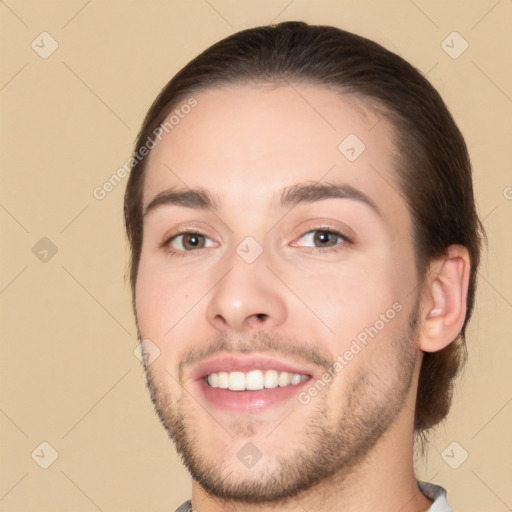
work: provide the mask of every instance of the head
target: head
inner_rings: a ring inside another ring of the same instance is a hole
[[[255,501],[290,495],[342,470],[347,473],[365,458],[400,417],[420,436],[444,419],[450,407],[454,380],[465,361],[465,331],[473,308],[482,229],[475,209],[469,155],[461,134],[439,94],[413,66],[376,43],[338,28],[289,22],[241,31],[211,46],[171,78],[151,107],[140,131],[125,196],[125,223],[131,251],[130,282],[139,338],[150,338],[161,355],[146,368],[149,388],[158,413],[195,478],[216,495]],[[234,414],[205,398],[201,373],[213,357],[250,354],[288,361],[310,379],[301,383],[302,401],[285,401],[256,414]],[[236,466],[246,449],[268,459],[261,472]],[[312,384],[328,374],[326,387],[310,393]],[[229,477],[238,471],[248,471],[238,479]],[[306,476],[296,468],[311,467]],[[269,474],[278,484],[268,487]],[[183,228],[200,235],[183,235]],[[220,474],[223,485],[213,485]]]

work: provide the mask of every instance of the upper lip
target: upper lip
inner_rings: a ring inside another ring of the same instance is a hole
[[[314,370],[303,365],[298,365],[293,363],[276,357],[260,356],[225,355],[208,359],[199,365],[192,374],[193,380],[199,380],[213,373],[238,371],[243,372],[247,372],[258,369],[263,370],[273,369],[282,372],[288,372],[294,374],[302,374],[312,376]]]

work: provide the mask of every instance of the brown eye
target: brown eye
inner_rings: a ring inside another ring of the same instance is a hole
[[[199,234],[195,233],[187,233],[183,235],[183,247],[186,249],[192,249],[203,248],[205,245],[205,241],[203,236]]]
[[[303,234],[300,239],[304,241],[300,244],[296,244],[304,247],[308,247],[314,249],[331,248],[342,244],[349,241],[347,237],[338,231],[330,229],[314,229]]]
[[[313,238],[314,242],[320,247],[328,247],[335,246],[338,242],[339,235],[329,231],[323,231],[317,230],[315,235]]]
[[[191,252],[197,249],[201,249],[207,247],[211,247],[211,244],[207,244],[207,240],[209,240],[209,238],[202,234],[195,232],[182,232],[172,237],[164,244],[168,246],[172,249],[179,252]]]

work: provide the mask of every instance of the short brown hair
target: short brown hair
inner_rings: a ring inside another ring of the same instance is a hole
[[[424,279],[430,259],[444,255],[451,244],[459,244],[468,248],[471,264],[466,316],[460,335],[442,351],[424,354],[419,380],[414,430],[421,434],[443,420],[450,408],[454,379],[466,361],[465,330],[473,309],[481,242],[485,234],[475,208],[470,161],[464,139],[439,94],[422,74],[408,62],[373,41],[332,26],[316,26],[294,21],[244,30],[217,42],[191,61],[174,76],[157,97],[144,120],[135,148],[137,153],[178,103],[193,94],[212,87],[240,83],[305,83],[322,86],[361,97],[371,106],[389,119],[396,132],[395,144],[398,156],[395,161],[400,192],[406,201],[413,220],[416,263],[420,276]],[[136,161],[129,178],[125,194],[124,211],[125,226],[131,250],[130,275],[133,308],[135,313],[135,289],[143,235],[142,195],[144,182],[145,158]]]

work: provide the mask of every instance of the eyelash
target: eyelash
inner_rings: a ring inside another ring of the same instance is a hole
[[[300,239],[310,233],[318,231],[335,235],[341,239],[341,242],[333,246],[323,248],[321,247],[307,247],[308,251],[306,251],[314,254],[323,253],[335,253],[341,250],[342,246],[347,244],[351,245],[353,242],[346,234],[336,229],[325,226],[319,226],[305,232],[298,238]],[[201,250],[178,250],[170,247],[170,243],[179,236],[187,234],[193,234],[202,236],[208,238],[208,236],[197,230],[192,229],[188,230],[186,229],[170,236],[163,242],[161,247],[165,248],[172,255],[182,257],[186,257],[192,254]]]

